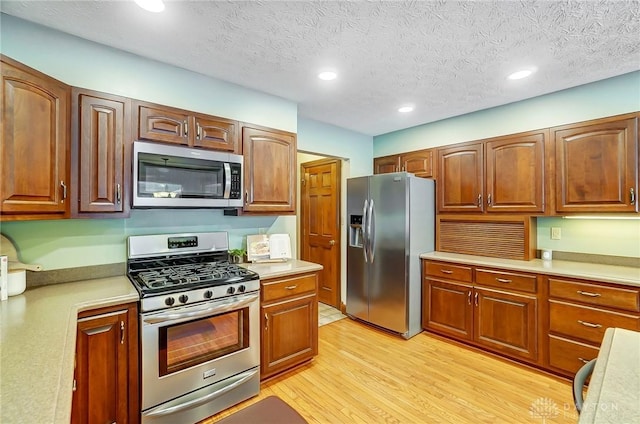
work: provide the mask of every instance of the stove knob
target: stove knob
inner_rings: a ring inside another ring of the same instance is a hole
[[[175,303],[175,299],[173,297],[169,297],[165,299],[165,303],[167,306],[171,306]]]
[[[212,298],[213,294],[214,293],[210,290],[208,290],[204,292],[204,298],[208,299]]]
[[[241,285],[238,287],[238,291],[241,293],[244,293],[246,289],[247,288],[243,285]]]
[[[234,287],[230,287],[227,289],[227,293],[229,294],[233,294],[235,293],[235,289]]]
[[[188,296],[186,295],[180,295],[179,298],[178,298],[181,303],[186,303],[188,300]]]

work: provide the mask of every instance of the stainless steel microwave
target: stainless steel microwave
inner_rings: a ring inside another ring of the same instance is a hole
[[[243,183],[243,156],[235,154],[139,141],[133,141],[133,198],[132,207],[137,208],[210,208],[241,207],[243,203],[241,194]]]

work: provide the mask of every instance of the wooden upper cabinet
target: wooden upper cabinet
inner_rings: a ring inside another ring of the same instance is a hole
[[[434,177],[433,168],[433,150],[431,149],[417,151],[401,154],[399,158],[400,166],[400,170],[412,173],[419,177],[430,178]]]
[[[72,216],[88,217],[93,216],[105,216],[122,217],[127,215],[129,210],[129,187],[131,179],[131,103],[129,99],[88,90],[74,88],[72,92],[72,165]]]
[[[195,127],[195,136],[193,142],[193,146],[216,150],[225,150],[233,152],[236,151],[238,137],[237,132],[239,127],[237,121],[202,115],[197,115],[194,117]]]
[[[438,211],[442,213],[453,212],[483,212],[484,190],[483,186],[484,176],[483,143],[468,143],[470,144],[459,145],[438,149]]]
[[[520,134],[516,136],[503,137],[485,142],[485,162],[486,182],[485,189],[486,195],[485,204],[487,212],[514,212],[544,213],[545,209],[544,196],[545,192],[544,163],[546,130],[532,133]]]
[[[637,212],[638,196],[638,118],[635,113],[611,118],[553,128],[552,133],[555,144],[555,173],[556,211],[560,213],[575,212]]]
[[[297,150],[296,141],[296,135],[292,133],[255,126],[244,126],[242,130],[244,165],[245,204],[243,210],[247,212],[260,212],[295,213],[296,195],[296,154]]]
[[[2,142],[0,158],[1,181],[0,186],[0,216],[2,220],[43,219],[66,218],[69,214],[69,202],[67,198],[69,187],[69,107],[70,87],[61,82],[2,55],[1,60],[2,90],[0,104]]]
[[[400,155],[391,155],[387,156],[374,158],[374,174],[380,174],[398,172],[400,171]]]
[[[433,166],[433,150],[431,149],[417,151],[374,158],[374,174],[380,174],[404,171],[412,173],[419,177],[431,178],[434,177]]]
[[[192,147],[197,147],[214,150],[221,150],[239,153],[238,134],[238,121],[206,115],[160,105],[137,101],[134,105],[134,122],[137,122],[137,138],[161,142],[186,145]]]
[[[136,102],[135,109],[135,115],[138,126],[137,138],[169,143],[189,145],[188,130],[189,116],[187,112],[168,107],[160,106],[155,107],[140,102]]]

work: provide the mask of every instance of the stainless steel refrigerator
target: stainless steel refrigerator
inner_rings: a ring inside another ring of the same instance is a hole
[[[421,332],[421,278],[419,254],[434,250],[435,192],[434,181],[416,177],[411,174],[400,172],[347,179],[347,214],[348,224],[347,271],[347,288],[346,311],[349,316],[397,333],[407,339]]]

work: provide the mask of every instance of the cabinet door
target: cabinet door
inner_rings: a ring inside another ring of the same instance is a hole
[[[390,156],[380,157],[374,158],[374,174],[380,174],[398,172],[400,169],[400,159],[399,155],[392,155]]]
[[[148,105],[143,103],[137,102],[135,106],[135,119],[138,127],[137,138],[155,141],[178,144],[189,145],[189,134],[191,117],[185,112],[173,108]]]
[[[430,149],[424,150],[412,152],[400,155],[400,162],[401,170],[415,174],[418,177],[430,178],[434,176],[432,162],[433,151]]]
[[[472,339],[473,320],[472,297],[472,287],[468,285],[425,279],[423,285],[423,312],[422,316],[423,324],[423,328],[452,336],[458,339],[468,340]]]
[[[296,139],[295,134],[270,129],[249,127],[244,126],[242,131],[243,139],[245,201],[244,212],[278,212],[295,213],[296,191]]]
[[[544,154],[545,132],[536,133],[486,142],[486,197],[485,202],[487,212],[507,212],[518,213],[523,212],[540,213],[544,212]]]
[[[443,213],[450,212],[482,212],[484,195],[483,189],[484,175],[483,147],[482,143],[475,143],[465,145],[438,149],[438,183],[437,187],[438,197],[438,211]]]
[[[129,423],[128,408],[128,355],[129,339],[127,335],[128,325],[127,310],[78,319],[76,350],[76,390],[73,395],[72,418],[72,423]]]
[[[637,210],[637,180],[638,160],[637,153],[638,145],[637,118],[615,120],[604,120],[598,123],[567,126],[552,130],[554,135],[556,160],[556,212],[632,212]]]
[[[69,127],[68,123],[70,87],[58,81],[8,58],[2,56],[1,75],[2,73],[1,124],[2,141],[0,160],[1,179],[0,186],[0,209],[2,213],[2,219],[46,219],[68,217],[70,203],[66,200],[69,181],[68,170]]]
[[[109,213],[121,217],[128,211],[128,188],[130,183],[131,111],[129,99],[80,89],[73,89],[73,95],[72,162],[73,183],[72,198],[79,200],[72,207],[72,215],[77,216],[90,216],[83,213]]]
[[[216,150],[224,150],[232,152],[236,151],[238,143],[238,125],[237,121],[233,121],[222,118],[216,118],[203,115],[195,115],[195,130],[194,147],[199,147]]]
[[[312,294],[262,307],[262,325],[263,331],[261,361],[261,377],[264,378],[310,359],[318,353],[318,343],[317,339],[318,323],[317,294]]]
[[[474,301],[475,308],[474,333],[474,341],[490,349],[516,357],[533,361],[537,360],[537,301],[536,297],[503,292],[485,289],[475,288]]]

